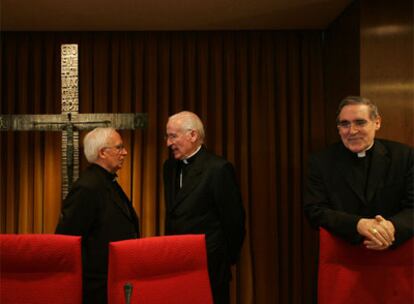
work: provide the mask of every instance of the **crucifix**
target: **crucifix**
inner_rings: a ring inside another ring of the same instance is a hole
[[[0,115],[0,131],[5,130],[14,130],[27,131],[31,130],[58,131],[62,131],[62,199],[64,199],[70,190],[73,183],[79,176],[79,130],[89,130],[99,127],[112,127],[116,129],[129,129],[144,128],[147,123],[147,115],[142,113],[100,113],[88,114],[78,113],[79,109],[78,76],[78,44],[62,44],[61,49],[61,87],[62,101],[61,114],[9,115]]]

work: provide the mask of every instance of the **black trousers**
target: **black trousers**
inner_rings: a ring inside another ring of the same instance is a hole
[[[215,284],[213,288],[213,284],[212,286],[212,288],[213,300],[214,304],[228,304],[230,303],[229,286],[229,282],[227,281],[228,282],[223,282],[223,283],[219,285]]]
[[[83,279],[83,304],[107,304],[107,282],[105,278],[105,280],[99,279],[85,279],[85,276]]]
[[[231,278],[231,265],[227,262],[226,255],[222,253],[223,254],[208,254],[208,269],[214,304],[230,304],[230,293],[229,286]]]

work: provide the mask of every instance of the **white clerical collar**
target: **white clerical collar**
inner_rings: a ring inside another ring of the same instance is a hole
[[[363,151],[357,153],[358,158],[362,158],[366,156],[366,151],[367,151],[372,148],[372,147],[374,143],[373,141],[372,143],[368,148]]]
[[[197,153],[201,148],[201,144],[193,153],[188,156],[187,156],[182,160],[184,164],[188,164],[189,163],[188,160],[190,158],[196,154],[197,154]]]

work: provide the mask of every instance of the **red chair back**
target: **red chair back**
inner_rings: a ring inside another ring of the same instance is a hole
[[[414,303],[414,283],[413,279],[414,261],[414,239],[409,240],[397,248],[380,251],[369,250],[360,245],[352,245],[321,228],[320,233],[320,241],[318,287],[318,304],[348,304],[357,303],[372,304],[387,303],[410,304]]]
[[[157,303],[162,304],[166,303],[171,304],[213,304],[207,268],[206,252],[204,235],[182,235],[178,236],[171,236],[155,237],[115,242],[110,243],[109,251],[108,296],[109,304],[125,303],[124,288],[125,283],[131,283],[133,287],[132,292],[131,303],[148,304]]]
[[[1,234],[0,239],[0,303],[5,304],[17,303],[44,304],[50,303],[57,304],[61,303],[70,304],[82,303],[82,270],[80,237],[40,234],[24,234],[20,235],[12,234]]]

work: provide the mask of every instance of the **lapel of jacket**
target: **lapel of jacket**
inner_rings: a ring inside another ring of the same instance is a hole
[[[127,197],[123,192],[118,194],[116,189],[114,189],[115,185],[110,185],[112,186],[110,190],[112,201],[115,202],[116,206],[120,208],[124,214],[128,219],[131,219],[132,215],[126,203],[126,202],[130,200]],[[124,196],[125,200],[126,200],[125,202],[122,198],[121,195]]]
[[[190,166],[189,170],[186,176],[185,182],[182,187],[178,192],[176,196],[173,204],[172,209],[176,208],[189,194],[193,192],[194,188],[199,184],[202,177],[204,166],[206,159],[207,153],[203,147],[199,152],[200,153],[194,161]]]
[[[101,180],[102,179],[105,186],[106,190],[109,194],[109,197],[111,201],[111,203],[113,203],[117,206],[128,219],[131,219],[131,216],[127,206],[118,193],[116,193],[115,185],[110,184],[114,181],[111,181],[105,176],[100,172],[99,171]]]
[[[366,199],[364,193],[364,191],[358,183],[355,177],[354,169],[352,164],[353,164],[352,154],[348,151],[346,147],[341,144],[338,153],[338,161],[336,165],[337,170],[344,177],[345,181],[355,193],[362,202],[366,205]]]
[[[387,172],[389,168],[390,162],[389,158],[387,156],[387,151],[384,145],[380,141],[376,140],[373,149],[372,153],[372,157],[368,179],[367,184],[367,201],[369,202],[374,198],[375,192],[379,185],[383,184]]]

